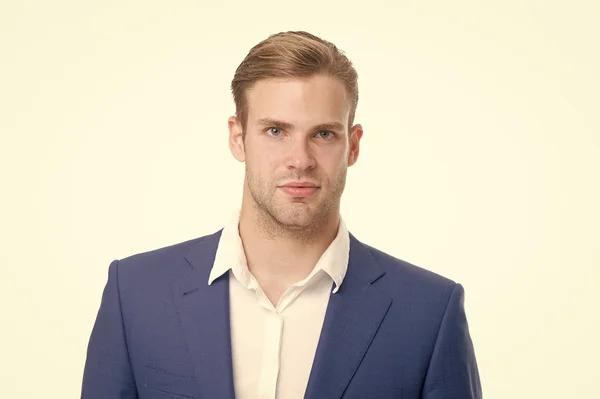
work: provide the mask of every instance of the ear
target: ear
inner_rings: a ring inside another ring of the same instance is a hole
[[[238,161],[243,162],[245,161],[245,151],[243,137],[243,131],[241,123],[236,116],[232,116],[228,119],[229,137],[229,146],[231,151],[233,155]]]
[[[359,154],[360,142],[363,134],[363,130],[361,124],[356,124],[351,128],[350,133],[349,143],[348,162],[348,166],[354,165],[357,160]]]

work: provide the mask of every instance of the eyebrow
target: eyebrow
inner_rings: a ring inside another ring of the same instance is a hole
[[[262,118],[258,120],[258,124],[267,127],[276,126],[281,128],[285,130],[293,130],[293,125],[289,123],[282,121],[270,118]],[[329,130],[344,131],[344,125],[339,122],[331,122],[319,124],[312,126],[311,130]]]

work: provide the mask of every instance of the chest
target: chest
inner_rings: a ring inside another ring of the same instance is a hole
[[[305,392],[321,331],[331,290],[331,282],[324,279],[301,289],[289,288],[283,292],[277,292],[277,301],[272,301],[263,289],[254,290],[243,286],[236,280],[230,279],[230,310],[232,361],[236,398],[273,398],[302,398]]]

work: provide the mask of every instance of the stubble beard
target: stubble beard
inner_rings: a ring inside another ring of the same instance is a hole
[[[257,227],[271,238],[279,237],[300,240],[307,242],[315,241],[320,238],[320,233],[335,214],[331,213],[339,210],[340,199],[345,187],[347,169],[339,170],[329,192],[322,192],[323,186],[316,192],[317,198],[299,199],[295,200],[288,198],[284,200],[278,200],[282,194],[277,192],[278,190],[276,182],[267,182],[254,174],[250,168],[246,167],[246,183],[251,196],[255,212]],[[303,176],[307,179],[311,176]]]

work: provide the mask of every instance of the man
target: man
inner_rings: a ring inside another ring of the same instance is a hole
[[[232,84],[237,114],[229,119],[229,145],[233,155],[246,169],[241,208],[222,229],[211,235],[112,262],[102,301],[89,343],[82,387],[82,398],[159,398],[250,399],[341,398],[464,399],[482,397],[479,376],[463,305],[463,286],[386,254],[362,242],[349,233],[340,214],[340,200],[345,184],[347,167],[356,163],[363,128],[353,122],[358,99],[357,74],[349,60],[332,44],[305,32],[287,32],[273,35],[254,47],[237,69]]]

